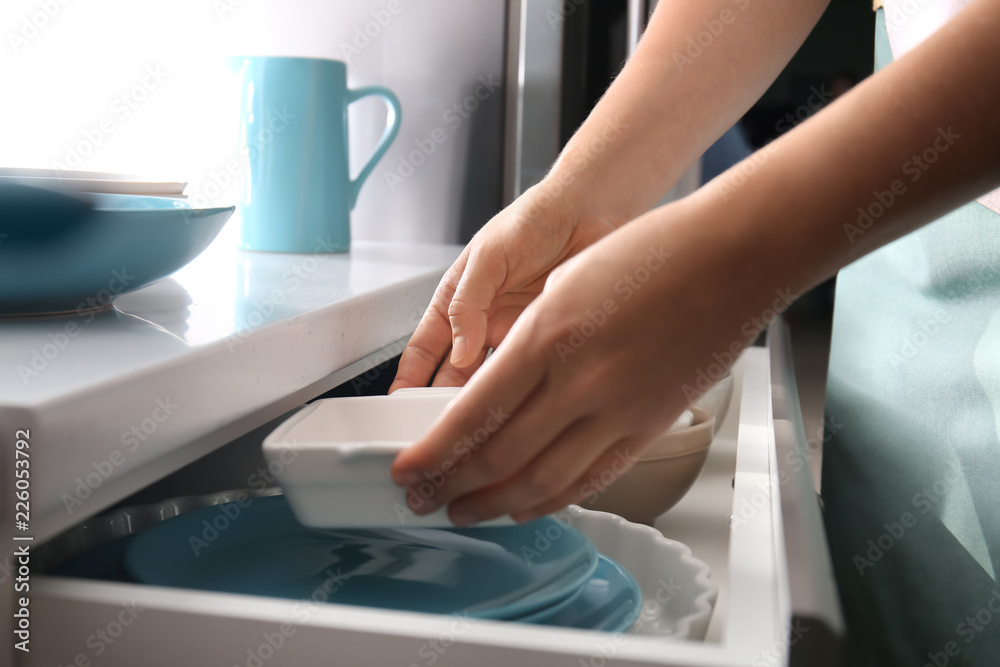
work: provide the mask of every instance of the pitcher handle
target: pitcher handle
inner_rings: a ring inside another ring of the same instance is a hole
[[[401,106],[395,94],[382,86],[368,86],[353,90],[347,90],[348,104],[355,102],[364,97],[375,95],[384,99],[388,107],[386,126],[372,156],[365,165],[356,178],[350,181],[349,192],[350,197],[349,208],[353,210],[362,184],[370,174],[376,164],[388,149],[398,132],[401,120]]]

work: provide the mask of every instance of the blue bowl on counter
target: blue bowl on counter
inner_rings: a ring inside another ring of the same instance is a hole
[[[0,183],[0,316],[63,314],[108,308],[116,296],[140,289],[180,269],[198,256],[217,236],[234,211],[234,207],[195,209],[182,199],[152,196],[69,193],[15,183]]]

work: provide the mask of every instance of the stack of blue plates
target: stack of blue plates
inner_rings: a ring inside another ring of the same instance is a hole
[[[318,530],[299,525],[283,496],[260,498],[243,507],[233,503],[200,509],[162,522],[136,535],[125,552],[124,567],[131,579],[146,584],[359,605],[618,632],[627,630],[635,621],[641,607],[641,593],[633,577],[617,563],[598,553],[592,543],[576,529],[548,517],[517,526],[458,529]]]

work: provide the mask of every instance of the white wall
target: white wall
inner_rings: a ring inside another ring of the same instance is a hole
[[[499,204],[502,91],[498,88],[465,119],[448,110],[474,93],[480,76],[495,82],[502,78],[504,0],[184,0],[4,0],[0,12],[0,82],[4,87],[0,108],[0,166],[66,167],[134,173],[190,181],[188,195],[201,204],[228,204],[236,202],[238,88],[224,56],[240,54],[300,55],[348,60],[350,85],[382,84],[397,92],[404,109],[400,135],[362,190],[353,218],[355,238],[456,242],[463,224],[467,231],[484,222]],[[384,125],[383,105],[375,100],[358,103],[350,112],[353,167],[359,170]],[[437,127],[444,131],[445,141],[393,190],[386,177]]]

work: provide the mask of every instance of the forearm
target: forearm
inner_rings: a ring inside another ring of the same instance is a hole
[[[679,179],[695,160],[759,98],[789,61],[818,20],[829,0],[702,0],[661,0],[636,52],[555,163],[547,180],[565,187],[597,209],[600,215],[621,224],[650,209]]]
[[[636,457],[657,433],[662,433],[691,399],[688,388],[709,364],[721,363],[719,352],[735,352],[753,336],[744,323],[767,319],[776,291],[799,293],[850,261],[986,191],[1000,183],[1000,118],[991,107],[1000,75],[1000,2],[974,0],[959,17],[901,60],[755,156],[688,197],[648,213],[588,246],[549,274],[543,292],[524,309],[495,352],[423,438],[396,458],[392,478],[409,487],[409,505],[420,515],[449,504],[449,516],[458,527],[507,514],[524,522],[580,500],[620,457]],[[490,419],[499,405],[511,416],[492,432],[476,454],[456,467],[452,444]],[[843,225],[856,223],[858,207],[866,208],[897,181],[895,198],[860,235],[850,236]],[[905,166],[929,147],[937,152],[933,163],[914,180]],[[610,171],[594,187],[615,183],[625,190],[638,188],[625,173]],[[442,484],[425,484],[442,470],[452,470]],[[628,150],[608,147],[611,166]]]
[[[729,258],[730,275],[719,272],[718,279],[758,293],[743,295],[742,301],[756,308],[773,299],[775,288],[801,293],[850,262],[1000,185],[1000,89],[1000,4],[989,0],[973,0],[967,8],[920,46],[861,85],[823,111],[689,197],[685,205],[696,207],[699,224],[663,233],[695,235]]]

